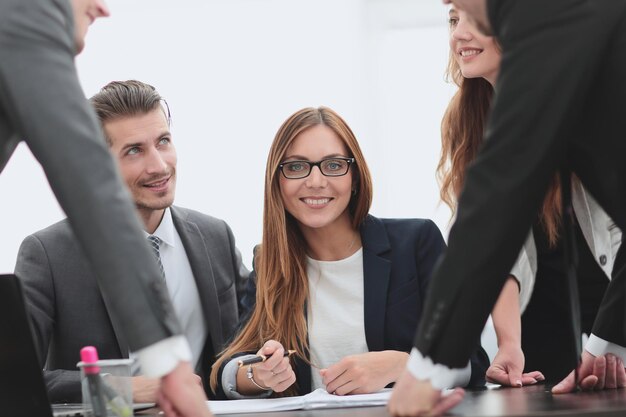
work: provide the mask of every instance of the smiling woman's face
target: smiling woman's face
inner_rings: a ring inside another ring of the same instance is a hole
[[[482,35],[475,26],[472,25],[466,13],[453,7],[449,10],[450,33],[450,47],[459,66],[462,74],[466,78],[484,78],[494,86],[500,66],[501,54],[497,45],[493,37]]]
[[[351,221],[348,208],[351,196],[352,182],[352,174],[351,169],[343,176],[324,176],[318,167],[313,167],[309,176],[301,179],[288,179],[280,175],[280,189],[285,209],[297,220],[301,228],[319,229],[324,228],[337,228],[337,224],[350,225]],[[283,162],[298,160],[316,162],[324,159],[338,157],[350,157],[344,143],[334,131],[327,126],[320,124],[307,129],[298,135],[286,151]]]

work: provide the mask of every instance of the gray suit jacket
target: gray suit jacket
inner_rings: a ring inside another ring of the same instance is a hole
[[[66,219],[25,238],[20,248],[15,272],[23,281],[35,333],[36,345],[45,364],[44,374],[51,400],[55,402],[80,402],[80,382],[76,364],[79,360],[79,351],[83,346],[92,345],[97,347],[101,358],[117,358],[128,357],[129,346],[123,333],[112,324],[109,312],[102,298],[93,269],[77,241]],[[175,227],[180,236],[192,269],[200,297],[208,332],[202,357],[195,370],[208,378],[215,354],[221,351],[237,326],[242,307],[238,305],[249,272],[243,265],[229,226],[223,221],[188,209],[172,207],[171,212]]]
[[[79,84],[74,64],[75,49],[72,10],[67,0],[3,0],[0,4],[0,171],[4,167],[20,140],[24,140],[43,168],[53,191],[66,214],[86,257],[90,260],[111,319],[133,351],[182,332],[152,254],[143,240],[139,219],[107,148],[94,113],[86,100]]]

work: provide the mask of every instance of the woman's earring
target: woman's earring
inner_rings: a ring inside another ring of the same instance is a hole
[[[355,196],[356,196],[357,192],[357,190],[356,189],[352,189],[352,195]]]

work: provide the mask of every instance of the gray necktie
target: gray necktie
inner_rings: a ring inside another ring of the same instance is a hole
[[[165,281],[165,274],[160,255],[160,246],[162,242],[162,240],[156,236],[150,234],[147,238],[149,241],[157,262],[162,275],[162,277]]]

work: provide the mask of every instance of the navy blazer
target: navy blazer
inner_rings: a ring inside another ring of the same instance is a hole
[[[363,251],[364,283],[364,324],[367,345],[370,351],[394,350],[410,352],[413,346],[414,335],[421,318],[424,302],[432,271],[436,262],[447,246],[438,228],[430,219],[380,219],[368,214],[360,229]],[[471,357],[472,373],[468,387],[484,386],[485,381],[484,376],[489,363],[488,356],[480,346]],[[311,367],[303,361],[295,358],[296,381],[300,396],[311,392]],[[256,291],[256,279],[249,279],[247,285],[246,298],[254,299]],[[218,380],[218,397],[224,396],[221,385],[221,368]]]

